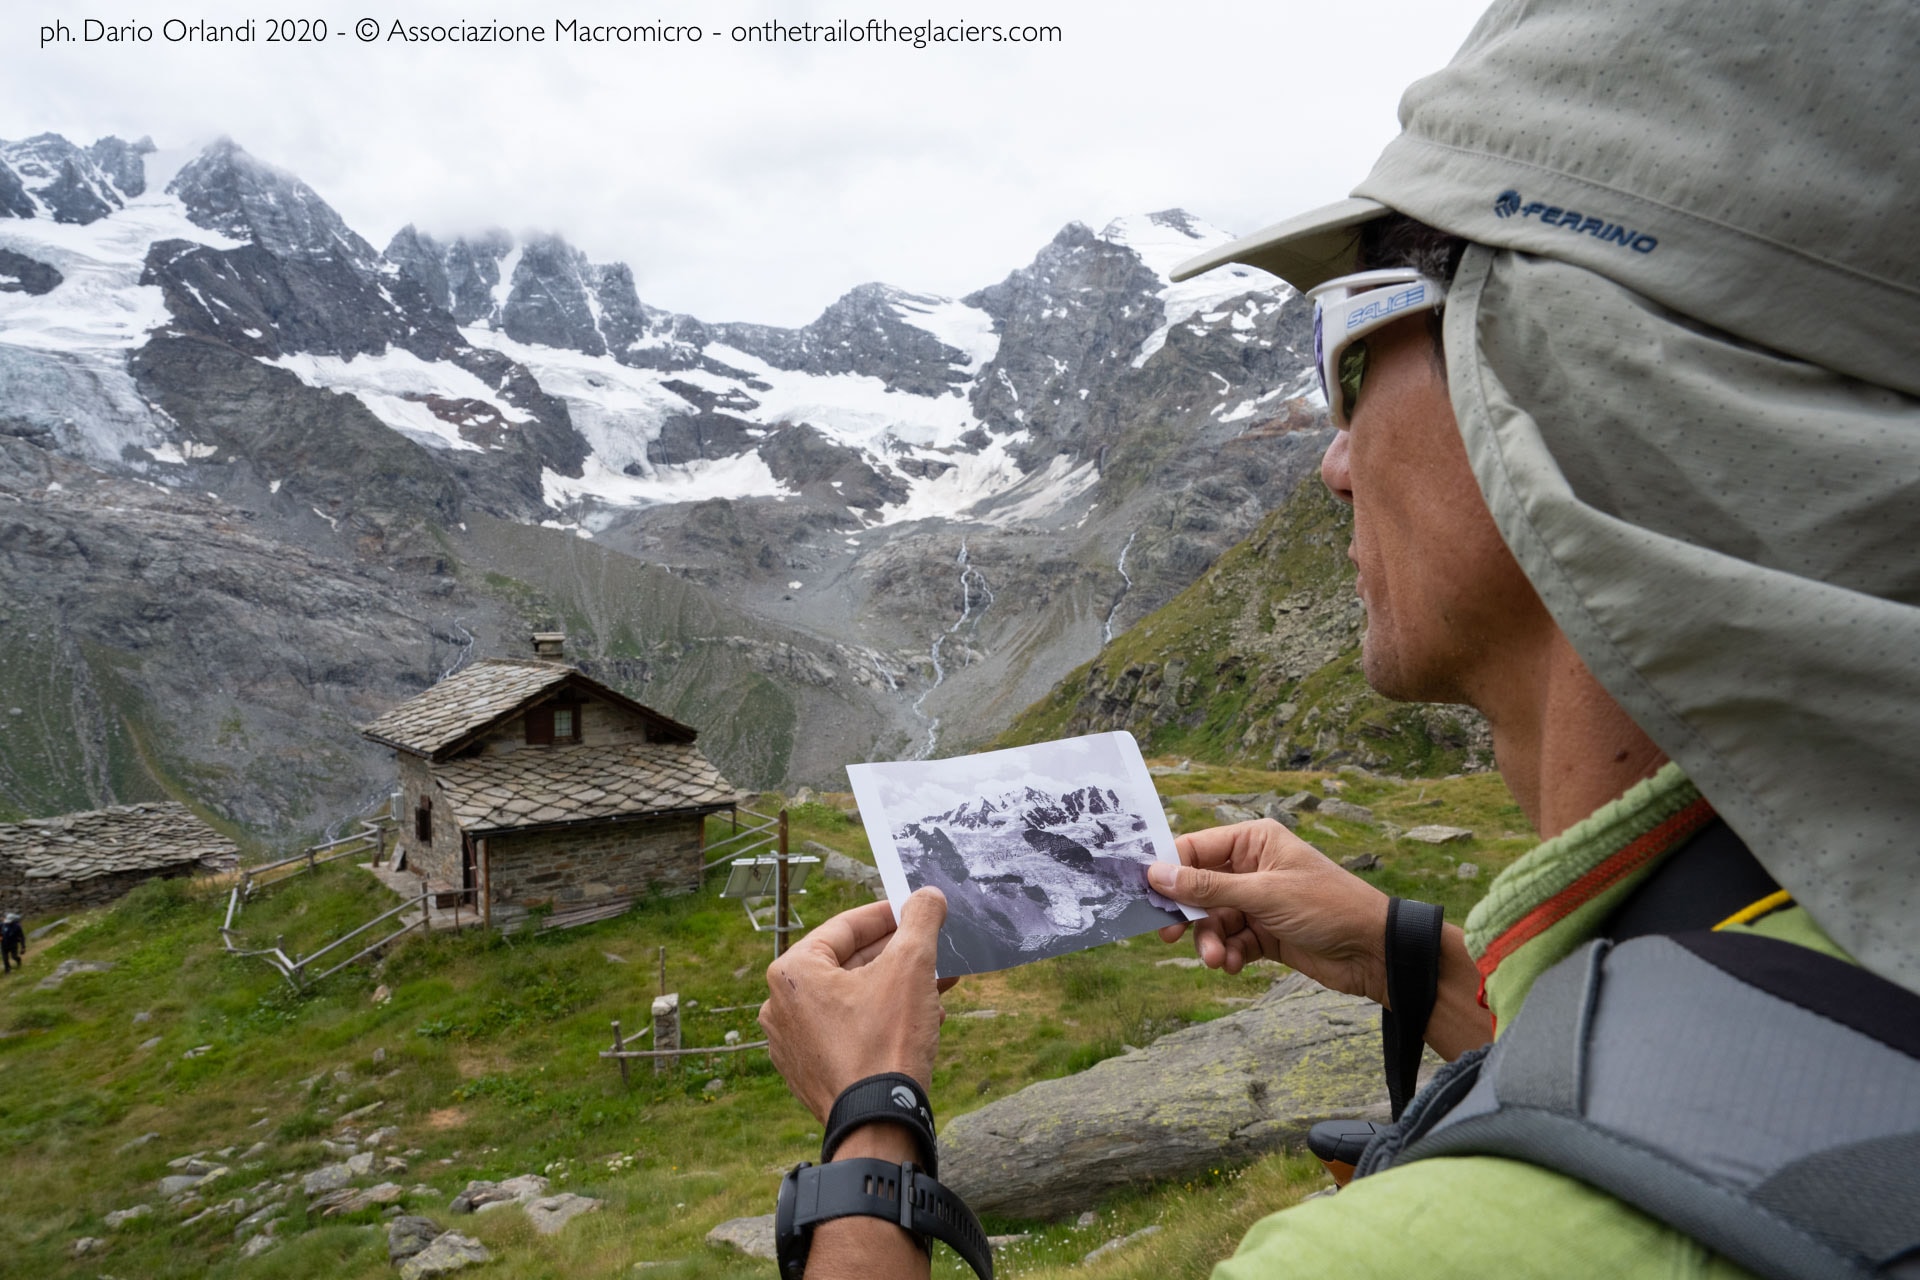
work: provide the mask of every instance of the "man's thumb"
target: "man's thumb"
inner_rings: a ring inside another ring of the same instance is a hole
[[[1200,907],[1231,905],[1233,877],[1209,870],[1157,862],[1148,867],[1148,880],[1154,890],[1180,903]]]
[[[896,944],[905,944],[909,950],[925,950],[930,953],[937,949],[938,934],[948,912],[947,902],[941,890],[931,887],[916,890],[902,906]]]

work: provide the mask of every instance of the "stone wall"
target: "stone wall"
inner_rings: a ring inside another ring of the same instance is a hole
[[[125,871],[74,881],[16,876],[12,867],[0,864],[0,911],[17,911],[26,917],[29,929],[33,924],[33,917],[109,905],[146,880],[190,875],[202,870],[192,864],[180,864],[176,866]]]
[[[403,808],[398,817],[398,844],[407,854],[407,869],[435,884],[459,887],[461,882],[461,835],[447,799],[438,793],[425,761],[410,753],[398,753],[398,769]],[[424,845],[415,838],[415,813],[423,796],[434,799],[431,845]]]
[[[702,820],[696,817],[666,817],[490,836],[487,840],[488,880],[494,901],[529,907],[546,904],[561,906],[606,897],[689,893],[699,889],[702,876]]]
[[[629,710],[598,699],[583,697],[579,708],[581,738],[579,742],[555,744],[560,750],[570,746],[598,746],[645,743],[656,740],[648,734],[646,719]],[[528,748],[524,715],[516,715],[503,723],[481,740],[478,752],[487,755],[501,755]],[[541,744],[533,749],[551,750],[556,748]],[[577,696],[570,689],[567,696]]]

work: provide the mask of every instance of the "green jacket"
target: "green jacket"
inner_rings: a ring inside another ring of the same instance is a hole
[[[1731,1280],[1752,1274],[1647,1215],[1568,1176],[1497,1156],[1424,1159],[1354,1182],[1334,1196],[1319,1197],[1263,1219],[1250,1230],[1235,1255],[1214,1268],[1214,1280],[1264,1280],[1276,1276],[1405,1277],[1494,1277],[1498,1280],[1572,1276],[1672,1280]],[[1594,935],[1607,917],[1659,862],[1713,815],[1678,767],[1670,765],[1581,823],[1524,855],[1497,878],[1467,921],[1468,944],[1485,978],[1484,994],[1499,1028],[1512,1022],[1535,978]],[[1723,926],[1791,941],[1846,958],[1799,907],[1788,907],[1744,925]]]

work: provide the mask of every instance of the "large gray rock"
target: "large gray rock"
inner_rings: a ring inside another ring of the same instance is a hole
[[[859,861],[816,841],[806,841],[804,847],[810,852],[822,858],[821,874],[831,879],[854,884],[866,889],[877,897],[884,897],[885,890],[878,868]]]
[[[439,1225],[429,1218],[410,1215],[393,1219],[388,1225],[389,1259],[396,1265],[422,1252],[442,1233]]]
[[[391,1182],[384,1182],[373,1187],[357,1191],[325,1210],[325,1216],[337,1216],[355,1212],[377,1205],[393,1204],[404,1196],[405,1192],[399,1185]]]
[[[1430,824],[1415,827],[1405,832],[1403,838],[1427,844],[1438,844],[1467,841],[1473,838],[1473,832],[1469,829],[1437,824]]]
[[[523,1204],[548,1194],[548,1179],[539,1175],[528,1174],[497,1182],[480,1180],[470,1181],[465,1189],[451,1201],[450,1210],[457,1213],[478,1212],[502,1205],[516,1203]]]
[[[351,1182],[353,1175],[345,1164],[333,1164],[312,1171],[305,1175],[302,1182],[304,1192],[309,1196],[334,1191],[345,1187]]]
[[[752,1257],[772,1260],[776,1258],[774,1222],[774,1214],[767,1214],[728,1220],[711,1229],[706,1237],[707,1242],[714,1245],[729,1246]]]
[[[555,1234],[574,1218],[582,1214],[600,1209],[604,1203],[600,1200],[568,1192],[527,1201],[524,1211],[537,1232],[544,1235]]]
[[[63,960],[56,967],[53,972],[40,980],[36,985],[36,989],[44,990],[59,988],[65,979],[76,974],[111,972],[114,966],[111,962],[104,962],[73,960]]]
[[[1363,806],[1335,798],[1321,800],[1317,810],[1320,815],[1362,824],[1374,824],[1376,820],[1372,810]]]
[[[491,1253],[478,1240],[453,1232],[446,1232],[435,1239],[423,1250],[409,1258],[400,1266],[401,1280],[421,1280],[490,1261]]]
[[[978,1212],[1022,1218],[1050,1218],[1086,1209],[1116,1187],[1182,1177],[1303,1143],[1308,1128],[1319,1120],[1341,1117],[1385,1118],[1388,1106],[1380,1063],[1377,1006],[1364,999],[1335,993],[1293,973],[1279,982],[1252,1007],[1163,1037],[1144,1050],[1112,1058],[1070,1077],[1040,1082],[951,1121],[940,1136],[940,1177]]]

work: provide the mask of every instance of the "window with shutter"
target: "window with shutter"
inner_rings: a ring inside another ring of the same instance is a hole
[[[572,707],[556,707],[553,711],[553,741],[579,741],[577,710]]]
[[[524,718],[526,743],[534,745],[551,745],[555,739],[554,708],[549,706],[532,708],[527,711]]]

